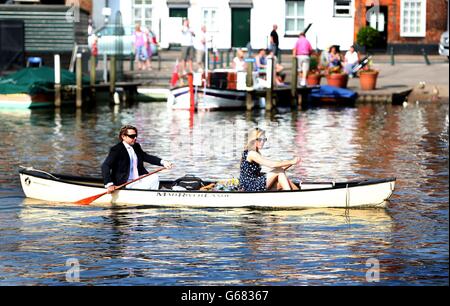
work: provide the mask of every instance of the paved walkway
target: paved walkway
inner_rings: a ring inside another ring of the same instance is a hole
[[[372,67],[380,71],[377,81],[377,90],[391,92],[401,91],[407,88],[414,88],[411,97],[416,97],[420,100],[430,100],[432,96],[438,95],[442,99],[449,99],[449,62],[446,57],[435,55],[428,57],[431,65],[427,65],[422,55],[397,55],[394,59],[394,65],[391,65],[390,55],[374,55],[372,59],[373,64]],[[353,90],[360,90],[359,78],[349,79],[348,87]],[[326,84],[326,80],[322,79],[321,84]]]
[[[377,85],[381,88],[386,88],[400,86],[408,86],[414,88],[413,94],[433,94],[437,89],[440,97],[449,99],[449,61],[444,57],[430,57],[431,64],[427,66],[424,62],[420,62],[420,56],[398,56],[399,60],[396,61],[395,66],[378,59],[375,55],[373,61],[373,67],[379,70],[380,74],[378,78]],[[357,80],[352,80],[349,84],[350,86]]]

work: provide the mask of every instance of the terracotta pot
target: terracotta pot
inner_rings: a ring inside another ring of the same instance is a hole
[[[360,85],[361,89],[364,90],[374,90],[376,87],[377,75],[378,77],[379,72],[377,71],[362,71],[359,73]]]
[[[320,85],[321,75],[318,73],[312,73],[307,75],[307,85]]]
[[[346,88],[347,86],[348,78],[348,74],[334,73],[326,76],[328,85],[342,88]]]

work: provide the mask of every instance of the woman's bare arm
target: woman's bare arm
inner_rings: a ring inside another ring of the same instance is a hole
[[[262,157],[258,152],[254,151],[250,151],[248,154],[247,160],[250,162],[254,161],[255,162],[262,166],[264,166],[272,168],[288,167],[296,164],[299,162],[299,158],[297,157],[292,160],[280,161],[273,161],[269,159]]]

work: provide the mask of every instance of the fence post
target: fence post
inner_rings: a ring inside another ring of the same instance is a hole
[[[431,64],[428,58],[427,54],[424,47],[423,49],[422,47],[422,51],[425,61],[426,65],[431,65]]]
[[[112,96],[115,92],[116,73],[116,57],[114,54],[110,59],[110,93]]]
[[[90,59],[90,82],[91,90],[92,94],[95,94],[96,75],[96,56],[94,56],[92,55]]]
[[[76,107],[81,109],[82,105],[82,57],[81,53],[77,53],[76,58]]]
[[[391,64],[392,66],[395,65],[394,52],[394,48],[392,45],[390,49]]]
[[[134,71],[134,58],[135,58],[133,53],[131,53],[130,58],[130,71]]]
[[[297,86],[298,78],[297,65],[298,65],[296,56],[292,56],[292,60],[291,77],[291,107],[294,108],[297,106]]]
[[[60,61],[60,56],[59,54],[55,54],[54,57],[54,63],[55,69],[54,67],[55,79],[55,107],[57,107],[57,108],[61,106],[61,80]]]
[[[271,110],[273,107],[273,95],[274,79],[273,75],[274,65],[274,61],[273,57],[271,58],[267,58],[266,78],[268,83],[268,87],[266,89],[266,104],[265,106],[266,110]]]
[[[248,110],[252,110],[254,105],[253,100],[252,94],[253,90],[253,62],[248,62],[247,65],[246,85],[247,89],[246,98],[246,109]]]

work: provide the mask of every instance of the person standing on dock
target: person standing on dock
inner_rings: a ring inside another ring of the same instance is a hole
[[[278,57],[279,57],[279,37],[277,31],[278,26],[275,24],[274,23],[272,32],[270,34],[270,38],[269,51],[272,51],[275,56]]]
[[[134,44],[133,42],[136,57],[135,60],[137,64],[138,68],[138,70],[141,70],[145,68],[145,64],[148,59],[148,55],[145,40],[145,34],[146,33],[142,32],[140,23],[137,23],[135,27],[135,31],[133,35],[134,37]]]
[[[143,175],[148,173],[143,164],[145,162],[155,165],[160,165],[168,169],[172,168],[173,164],[158,157],[145,153],[137,141],[138,132],[136,127],[129,125],[124,125],[119,132],[119,138],[120,142],[111,148],[107,157],[101,167],[105,188],[107,188],[109,193],[113,192],[117,186],[133,180]],[[146,189],[155,190],[159,189],[159,178],[157,174],[153,174],[133,183],[129,184],[126,188],[139,189]]]
[[[206,27],[207,26],[203,25],[199,34],[197,35],[194,43],[196,64],[198,73],[199,72],[203,72],[204,68],[205,57],[206,47],[207,38],[206,35]]]
[[[310,43],[306,38],[305,33],[301,32],[293,50],[293,56],[296,56],[298,65],[297,70],[298,73],[302,72],[301,77],[300,86],[306,86],[306,80],[309,69],[310,63],[310,56],[313,50]]]
[[[186,73],[186,64],[189,68],[189,72],[192,73],[193,71],[192,63],[194,54],[193,39],[195,37],[195,33],[191,30],[188,18],[183,21],[182,33],[181,44],[181,61],[182,75],[184,76]]]
[[[145,48],[146,48],[147,55],[147,59],[144,68],[150,71],[152,70],[152,64],[151,60],[153,55],[152,50],[152,36],[150,30],[146,27],[144,27],[142,32],[144,33]]]

